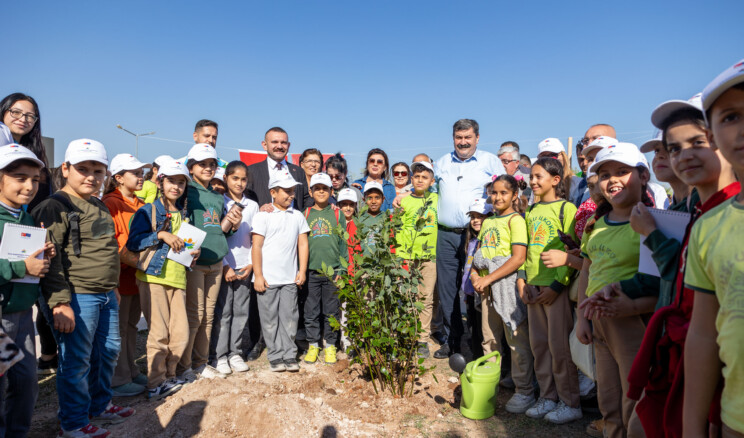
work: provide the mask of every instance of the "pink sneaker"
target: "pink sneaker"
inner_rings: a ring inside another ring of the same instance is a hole
[[[123,407],[114,405],[110,402],[103,412],[97,416],[90,419],[91,423],[96,425],[115,424],[121,423],[134,414],[135,410],[130,407]]]

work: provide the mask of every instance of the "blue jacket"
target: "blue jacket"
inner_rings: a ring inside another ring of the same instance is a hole
[[[157,244],[157,249],[150,262],[145,273],[149,275],[156,276],[160,275],[170,247],[164,242],[157,238],[157,231],[153,232],[151,220],[152,208],[153,203],[156,208],[156,230],[160,229],[165,221],[168,221],[167,212],[160,199],[156,199],[152,204],[147,204],[141,207],[134,215],[131,222],[129,236],[126,246],[129,251],[138,252],[153,246]]]
[[[384,199],[383,203],[381,207],[381,211],[392,210],[393,208],[393,202],[397,194],[395,187],[391,182],[386,179],[383,179],[383,191]],[[354,181],[354,184],[359,184],[361,187],[361,192],[364,193],[364,189],[366,182],[367,177],[366,176]]]

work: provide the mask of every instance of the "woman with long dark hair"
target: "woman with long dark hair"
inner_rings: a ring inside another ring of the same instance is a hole
[[[361,208],[362,202],[362,193],[357,187],[349,187],[347,175],[348,175],[348,166],[344,157],[339,153],[329,157],[325,164],[326,172],[330,177],[332,185],[332,193],[334,201],[337,199],[340,191],[345,188],[350,188],[355,191],[359,208]]]
[[[379,182],[383,187],[383,193],[385,198],[381,207],[382,210],[391,210],[393,207],[392,203],[396,196],[395,186],[388,180],[389,168],[389,162],[387,154],[381,149],[377,148],[373,148],[368,152],[365,170],[363,177],[355,181],[352,185],[356,187],[363,192],[367,182],[374,181]]]

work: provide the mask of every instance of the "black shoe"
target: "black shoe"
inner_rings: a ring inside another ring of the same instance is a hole
[[[429,351],[427,343],[423,342],[419,342],[418,345],[417,350],[417,354],[419,358],[428,358],[430,355],[430,351]]]
[[[39,358],[38,362],[37,373],[39,375],[47,375],[56,374],[58,366],[58,357],[56,354],[52,359],[48,360],[44,360]]]
[[[434,353],[433,357],[436,359],[447,359],[450,355],[450,348],[448,344],[445,344],[438,350]]]
[[[261,355],[262,352],[265,347],[265,346],[262,342],[258,342],[254,347],[246,356],[246,361],[254,361],[258,359]]]

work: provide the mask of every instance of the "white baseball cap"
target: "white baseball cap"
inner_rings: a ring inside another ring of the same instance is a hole
[[[662,143],[662,131],[658,130],[653,138],[645,142],[641,145],[640,150],[643,153],[653,152],[657,146]]]
[[[218,179],[224,182],[226,182],[224,178],[225,174],[225,168],[219,167],[217,167],[215,173],[213,177],[213,179]]]
[[[488,203],[485,198],[477,198],[469,205],[468,213],[472,212],[476,212],[484,215],[490,213],[492,210],[492,205]]]
[[[136,158],[130,154],[118,154],[112,159],[110,164],[109,169],[112,175],[115,175],[122,171],[133,170],[139,169],[145,167],[150,168],[151,164],[142,163]]]
[[[538,143],[538,154],[545,152],[549,152],[558,154],[565,151],[565,147],[559,139],[555,138],[548,138]]]
[[[374,189],[378,190],[384,195],[383,187],[381,183],[375,181],[371,181],[366,183],[364,189],[364,194],[365,194],[369,191]]]
[[[269,183],[269,190],[276,187],[287,188],[291,188],[301,184],[302,183],[297,182],[287,170],[275,172],[271,177]]]
[[[649,167],[647,161],[635,144],[620,142],[615,145],[611,145],[601,150],[597,155],[595,161],[589,170],[591,172],[596,174],[602,165],[610,161],[614,161],[634,167],[641,166]]]
[[[618,140],[612,137],[606,136],[600,136],[591,142],[588,146],[584,148],[582,152],[585,157],[589,153],[595,150],[604,148],[611,145],[616,145],[618,142]]]
[[[163,163],[158,171],[158,176],[171,176],[182,175],[186,176],[187,180],[191,180],[189,172],[186,166],[182,161],[176,160],[171,160]]]
[[[153,161],[156,165],[161,166],[165,164],[165,163],[169,161],[173,161],[174,159],[172,156],[168,155],[161,155],[157,157]]]
[[[25,147],[14,143],[11,144],[0,146],[0,169],[5,169],[7,166],[15,161],[24,159],[33,161],[41,167],[45,167],[44,163],[31,151]]]
[[[195,144],[189,151],[187,156],[187,160],[193,160],[199,162],[209,159],[219,160],[218,159],[215,148],[211,145],[204,143],[199,144]]]
[[[434,172],[434,170],[433,166],[430,162],[426,161],[417,161],[412,163],[411,168],[412,173],[413,172],[414,167],[419,166],[419,165],[424,167],[432,172]]]
[[[654,126],[659,129],[663,129],[663,126],[666,121],[671,115],[680,110],[689,109],[696,110],[702,112],[702,93],[697,93],[688,100],[670,100],[661,104],[652,112],[651,121]]]
[[[340,190],[337,198],[337,202],[339,203],[343,201],[351,201],[355,203],[357,203],[358,202],[357,195],[355,191],[349,188],[345,188],[341,190]]]
[[[311,176],[310,185],[311,188],[317,184],[321,184],[326,186],[330,188],[332,185],[330,176],[327,173],[319,172]]]
[[[65,153],[65,162],[69,162],[71,164],[77,164],[84,161],[95,161],[108,166],[108,160],[105,148],[100,142],[89,139],[78,139],[70,142]]]
[[[707,117],[705,113],[709,110],[715,101],[726,91],[730,88],[741,83],[744,83],[744,59],[742,59],[721,73],[710,83],[705,87],[702,93],[702,106],[704,113],[704,118]],[[710,122],[706,118],[706,122]]]
[[[10,130],[4,123],[0,122],[0,146],[11,145],[9,144],[14,144],[14,140],[12,136],[12,134]]]

